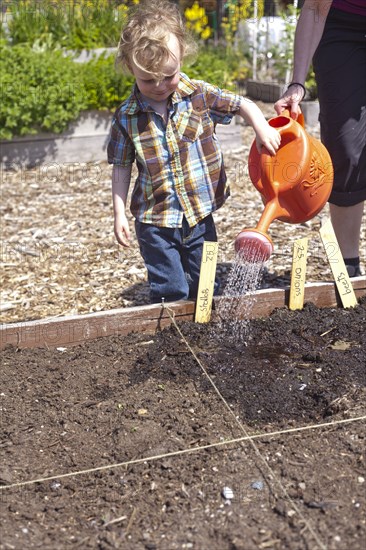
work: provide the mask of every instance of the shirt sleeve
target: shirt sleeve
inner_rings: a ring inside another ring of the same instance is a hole
[[[118,119],[117,113],[113,116],[107,149],[108,163],[123,166],[128,166],[134,163],[135,157],[135,150],[131,139],[126,130]]]
[[[202,81],[198,81],[202,89],[206,103],[210,110],[210,115],[214,123],[225,124],[229,124],[234,116],[240,108],[241,97],[238,95],[225,89],[222,89],[217,86]]]

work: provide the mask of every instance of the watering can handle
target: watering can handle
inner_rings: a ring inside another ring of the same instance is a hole
[[[305,121],[303,113],[300,111],[297,116],[296,121],[297,122],[304,128],[305,128]],[[289,109],[285,109],[279,116],[286,116],[292,119],[291,114]]]
[[[298,115],[301,117],[299,121],[296,121],[290,117],[290,112],[286,109],[279,116],[274,118],[272,126],[276,128],[281,135],[282,140],[282,144],[280,148],[282,164],[286,159],[285,155],[291,142],[299,141],[303,143],[304,129],[302,123],[305,120],[302,114]],[[262,184],[266,189],[269,196],[276,197],[279,189],[278,186],[281,182],[281,189],[284,190],[293,186],[293,182],[275,181],[275,170],[278,165],[278,155],[271,156],[263,150],[260,156],[260,165],[262,177]],[[292,156],[293,149],[289,148],[290,155],[287,162],[291,165],[297,160]],[[280,174],[277,168],[277,174]]]

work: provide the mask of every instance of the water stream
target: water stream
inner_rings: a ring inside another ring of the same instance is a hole
[[[220,332],[224,339],[240,340],[244,342],[247,340],[250,314],[256,299],[255,292],[260,286],[263,274],[265,259],[260,250],[256,249],[254,243],[248,243],[236,256],[225,287],[216,310],[218,315]],[[251,258],[251,261],[247,261],[246,258]]]

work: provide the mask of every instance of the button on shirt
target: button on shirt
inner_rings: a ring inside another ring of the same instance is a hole
[[[191,80],[181,72],[179,84],[168,105],[168,119],[166,124],[162,116],[154,111],[142,98],[136,86],[131,94],[116,111],[113,117],[108,148],[108,163],[129,167],[136,160],[138,173],[131,199],[131,212],[135,218],[144,223],[149,223],[162,227],[181,227],[184,214],[191,227],[223,205],[229,193],[220,146],[215,133],[215,123],[229,124],[240,105],[240,96],[204,82]]]

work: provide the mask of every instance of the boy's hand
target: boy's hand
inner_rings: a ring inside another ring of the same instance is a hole
[[[279,132],[274,128],[272,128],[267,122],[261,127],[256,129],[256,144],[258,152],[261,153],[263,147],[269,152],[271,156],[275,155],[280,145],[281,141],[281,136]]]
[[[130,241],[130,232],[129,228],[128,221],[124,213],[115,216],[114,225],[114,232],[118,243],[125,247],[130,247],[129,239]]]
[[[266,148],[270,155],[274,156],[280,145],[281,141],[281,136],[277,130],[269,125],[259,107],[252,101],[242,97],[240,102],[239,113],[244,119],[249,124],[253,127],[256,135],[256,144],[258,152],[261,153],[262,147]]]

